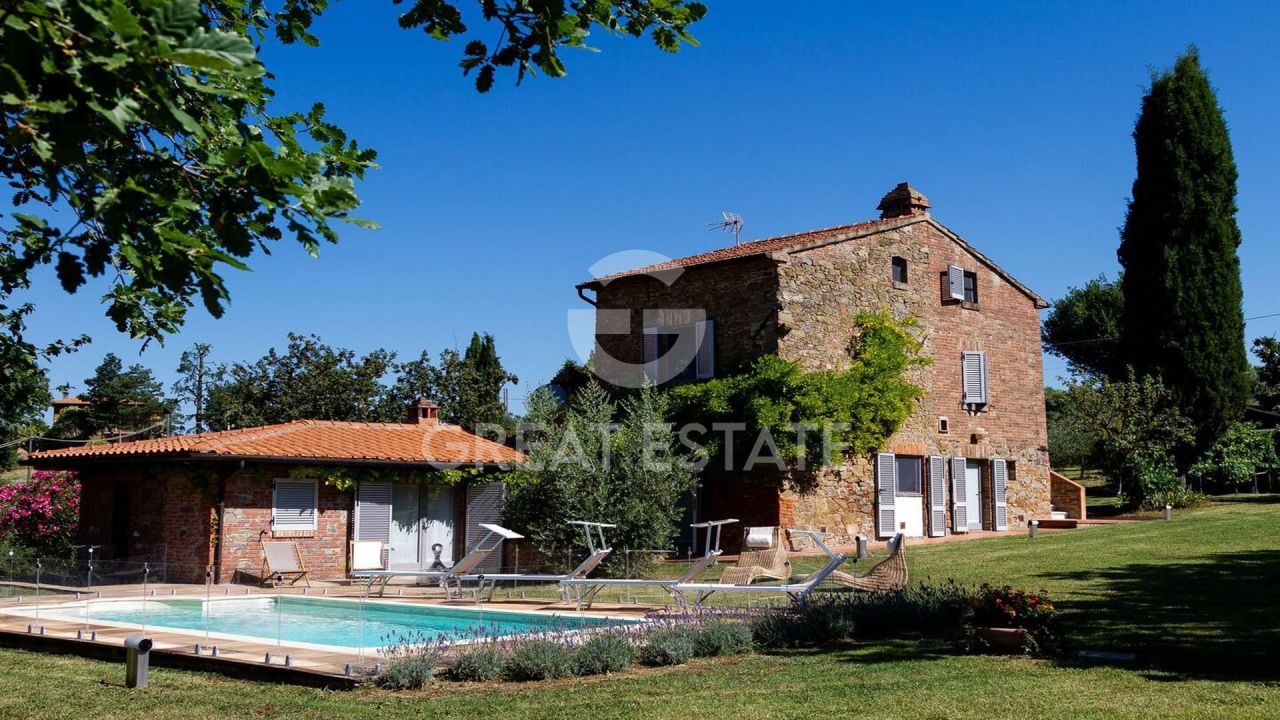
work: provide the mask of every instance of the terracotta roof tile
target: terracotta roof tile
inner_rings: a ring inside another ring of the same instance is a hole
[[[521,463],[525,458],[515,450],[475,435],[456,426],[401,423],[361,423],[309,420],[300,420],[289,423],[225,431],[60,449],[33,453],[31,463],[94,458],[241,457],[399,463]]]

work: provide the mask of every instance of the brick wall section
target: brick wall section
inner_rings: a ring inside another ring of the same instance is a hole
[[[920,323],[925,354],[935,359],[933,366],[916,370],[912,379],[928,392],[902,429],[890,441],[891,452],[979,459],[1004,458],[1010,461],[1008,497],[1010,527],[1020,527],[1033,518],[1048,517],[1050,496],[1038,309],[1032,300],[946,234],[924,216],[873,235],[762,258],[689,269],[670,287],[652,278],[629,278],[612,282],[597,292],[598,308],[632,308],[632,335],[598,335],[598,349],[630,362],[641,361],[640,308],[705,307],[716,322],[716,375],[729,374],[759,354],[776,353],[813,371],[846,367],[857,312],[887,308],[897,317],[914,316]],[[729,512],[752,517],[776,516],[783,525],[829,529],[841,542],[860,534],[875,535],[874,482],[871,458],[854,458],[849,464],[820,472],[815,488],[805,491],[786,489],[774,499],[758,494],[742,495],[746,482],[729,489],[708,487],[701,502],[704,519]],[[973,415],[961,403],[961,352],[975,350],[987,352],[990,404]],[[978,307],[943,300],[941,276],[952,263],[978,274]],[[908,261],[908,283],[892,283],[891,264],[895,255]],[[938,432],[939,415],[949,419],[949,433]],[[984,472],[985,497],[990,498],[989,470]]]
[[[223,519],[222,572],[218,582],[257,582],[262,568],[260,538],[271,539],[271,511],[275,478],[289,478],[290,467],[265,465],[247,469],[227,482],[225,493],[226,510]],[[321,482],[318,487],[317,531],[310,533],[289,533],[279,539],[296,542],[311,577],[317,579],[346,577],[351,514],[354,504],[354,493],[338,490]]]
[[[609,283],[596,294],[597,309],[630,309],[631,332],[627,334],[597,334],[597,363],[608,357],[636,365],[642,364],[643,309],[663,310],[660,325],[678,325],[687,322],[683,309],[702,309],[715,323],[715,372],[717,376],[734,372],[756,357],[777,352],[776,312],[777,308],[777,277],[772,260],[754,259],[734,263],[688,269],[669,286],[657,278],[645,276],[623,278]]]
[[[1078,519],[1087,519],[1087,505],[1085,488],[1081,485],[1061,474],[1056,472],[1050,472],[1051,488],[1051,501],[1054,509],[1067,512],[1067,518]]]
[[[94,556],[105,561],[133,560],[150,562],[157,569],[154,577],[172,581],[202,582],[206,568],[211,561],[210,535],[211,529],[211,497],[206,483],[179,466],[151,466],[130,464],[88,468],[79,472],[82,488],[79,544],[101,546]],[[127,528],[115,529],[118,507],[127,506]],[[115,544],[122,538],[124,545]]]

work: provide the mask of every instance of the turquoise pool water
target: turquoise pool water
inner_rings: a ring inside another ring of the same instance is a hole
[[[464,640],[487,636],[503,636],[542,631],[564,631],[634,622],[607,618],[591,618],[412,605],[365,601],[362,614],[359,602],[295,597],[261,597],[210,601],[178,599],[149,600],[144,609],[141,601],[90,603],[88,620],[111,621],[158,627],[257,637],[273,642],[277,640],[310,643],[355,648],[369,648],[394,644],[402,639],[409,642],[435,639]]]

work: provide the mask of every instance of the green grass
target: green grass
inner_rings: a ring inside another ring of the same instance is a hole
[[[447,718],[674,717],[749,718],[832,717],[1253,718],[1280,717],[1280,549],[1280,497],[1247,495],[1233,502],[1175,514],[1175,519],[1044,534],[1035,542],[1021,536],[907,548],[913,582],[953,579],[968,584],[990,582],[1048,591],[1064,613],[1077,648],[1137,653],[1137,659],[1113,664],[960,656],[935,643],[915,640],[873,644],[830,651],[699,662],[680,668],[638,671],[618,677],[522,685],[471,686],[442,683],[422,693],[395,694],[375,689],[335,692],[248,683],[200,673],[153,670],[151,689],[124,691],[121,665],[0,649],[0,718],[119,718],[139,716],[210,718]]]

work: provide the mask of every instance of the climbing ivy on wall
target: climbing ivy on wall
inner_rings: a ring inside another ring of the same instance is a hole
[[[304,466],[293,467],[288,474],[291,479],[316,479],[341,491],[350,491],[361,482],[384,482],[402,484],[454,485],[472,481],[484,476],[487,482],[501,480],[505,472],[476,467],[454,468],[396,468],[353,466]]]
[[[705,475],[736,475],[762,466],[801,484],[822,467],[838,464],[847,456],[865,454],[883,447],[890,436],[906,422],[924,391],[909,380],[909,370],[930,364],[930,359],[921,355],[922,343],[917,336],[915,319],[895,320],[888,311],[859,313],[850,331],[850,366],[844,370],[807,372],[800,365],[771,355],[758,358],[744,373],[679,387],[671,391],[679,420],[706,426],[704,449],[699,452],[706,462]],[[732,433],[718,432],[716,426],[739,428]]]

